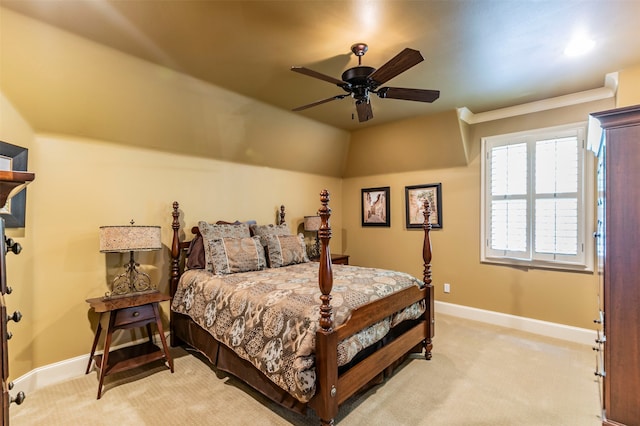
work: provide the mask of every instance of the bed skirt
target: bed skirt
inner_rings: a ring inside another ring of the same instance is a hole
[[[177,343],[174,339],[174,345],[183,343],[203,354],[215,368],[233,375],[249,385],[271,400],[286,408],[301,414],[306,414],[307,405],[299,401],[276,385],[258,370],[249,362],[237,356],[231,349],[215,340],[209,333],[185,315],[173,312],[172,320],[174,333],[176,333]]]
[[[172,311],[172,329],[175,334],[172,338],[172,345],[176,346],[185,344],[205,356],[216,369],[231,374],[246,383],[272,401],[292,411],[305,415],[307,411],[307,403],[302,403],[283,389],[277,386],[249,362],[241,358],[225,345],[218,342],[205,330],[185,315]],[[382,341],[366,350],[347,365],[340,368],[340,373],[370,354],[389,341],[393,340],[394,335],[410,327],[413,321],[406,321],[393,328],[390,336],[385,337]],[[422,347],[419,345],[398,360],[363,387],[360,392],[365,391],[371,387],[381,383],[387,378],[392,375],[394,370],[405,361],[409,354],[422,352]]]

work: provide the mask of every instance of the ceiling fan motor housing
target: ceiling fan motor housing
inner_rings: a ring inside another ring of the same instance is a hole
[[[366,99],[368,96],[369,89],[375,89],[375,83],[371,84],[368,76],[375,71],[375,68],[367,66],[358,66],[346,70],[342,75],[342,80],[350,84],[349,86],[344,88],[347,92],[351,92],[353,97],[356,99]]]

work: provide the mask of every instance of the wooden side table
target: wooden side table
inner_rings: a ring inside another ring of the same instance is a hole
[[[349,255],[341,254],[331,254],[331,258],[332,264],[338,264],[349,265]]]
[[[334,264],[338,264],[349,265],[349,255],[341,254],[331,254],[331,263]],[[319,261],[319,258],[312,258],[311,261]]]
[[[107,329],[103,355],[95,355],[95,363],[100,369],[97,399],[101,399],[104,377],[109,374],[127,370],[157,360],[164,359],[173,374],[174,370],[173,361],[169,352],[160,317],[158,307],[159,302],[169,300],[170,297],[159,292],[152,292],[108,299],[94,298],[86,300],[95,311],[101,315],[91,350],[86,375],[90,372],[91,365],[98,342],[103,328]],[[150,340],[144,343],[119,349],[109,353],[113,333],[117,330],[136,328],[145,326]],[[153,337],[151,327],[152,322],[156,324],[162,344],[162,349],[153,343]]]

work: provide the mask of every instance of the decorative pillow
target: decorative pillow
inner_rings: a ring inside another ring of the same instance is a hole
[[[270,267],[275,268],[295,264],[309,262],[304,239],[304,235],[301,233],[297,235],[287,235],[283,236],[277,235],[270,235],[266,236],[267,244],[267,249],[270,263]]]
[[[210,272],[214,272],[213,259],[210,242],[217,239],[226,238],[250,238],[250,232],[249,227],[246,223],[238,224],[211,224],[201,220],[198,224],[199,230],[203,238],[206,267]]]
[[[267,242],[266,237],[269,235],[291,235],[290,229],[286,223],[283,223],[279,225],[270,224],[266,225],[251,225],[250,229],[254,235],[260,237],[261,242],[263,246],[267,246]]]
[[[266,269],[266,263],[264,249],[258,237],[249,237],[247,238],[225,238],[210,240],[207,245],[209,245],[212,256],[213,273],[220,275],[259,270]]]

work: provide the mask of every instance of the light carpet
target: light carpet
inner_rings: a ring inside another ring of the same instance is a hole
[[[348,400],[341,408],[336,421],[341,425],[427,425],[431,426],[510,425],[559,425],[600,426],[599,386],[594,376],[595,358],[590,347],[444,315],[437,315],[433,360],[427,361],[421,356],[413,356],[386,382]],[[102,399],[96,400],[97,372],[31,392],[21,406],[11,405],[11,425],[248,425],[316,425],[320,422],[311,410],[306,416],[290,412],[269,401],[233,377],[214,370],[201,358],[176,347],[174,375],[159,363],[106,377]]]

